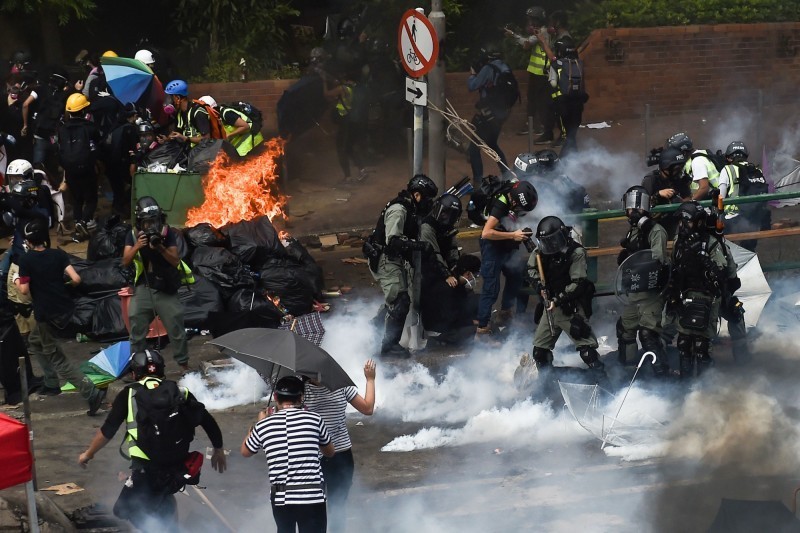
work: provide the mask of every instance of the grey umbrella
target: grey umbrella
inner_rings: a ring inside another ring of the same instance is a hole
[[[355,385],[347,374],[327,352],[292,331],[266,328],[245,328],[228,333],[208,342],[220,347],[224,353],[239,360],[252,367],[263,375],[271,375],[274,365],[278,365],[296,373],[314,379],[331,390]]]

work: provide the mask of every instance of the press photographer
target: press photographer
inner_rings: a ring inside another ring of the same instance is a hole
[[[173,356],[184,371],[188,370],[188,354],[182,307],[176,293],[182,284],[192,284],[194,279],[188,266],[179,259],[176,230],[166,225],[166,216],[153,197],[145,196],[137,201],[135,212],[136,219],[135,228],[127,237],[122,260],[122,266],[134,265],[134,290],[129,309],[131,351],[143,351],[147,348],[146,339],[150,323],[158,315],[165,327],[173,349]]]

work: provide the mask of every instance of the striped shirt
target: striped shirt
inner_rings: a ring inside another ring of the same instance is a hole
[[[358,392],[356,387],[351,386],[331,391],[327,388],[306,382],[304,394],[304,404],[307,409],[320,415],[329,431],[336,452],[348,450],[352,446],[346,422],[345,412],[348,403],[357,396]]]
[[[324,503],[326,499],[322,485],[323,479],[320,462],[320,448],[331,442],[325,423],[317,413],[295,408],[287,408],[257,422],[247,438],[246,445],[250,453],[257,453],[260,449],[264,449],[268,464],[269,480],[271,485],[310,485],[309,489],[294,489],[287,491],[276,491],[273,502],[275,506]]]

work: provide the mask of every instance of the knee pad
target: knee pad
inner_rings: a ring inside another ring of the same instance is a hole
[[[616,322],[616,332],[617,336],[619,339],[623,338],[625,331],[625,330],[622,324],[622,320],[620,316]]]
[[[599,360],[599,355],[596,349],[588,347],[581,347],[579,350],[579,354],[581,359],[588,367],[593,369],[597,368],[601,368],[605,365]]]
[[[388,307],[388,313],[391,318],[395,320],[403,319],[404,320],[410,309],[410,295],[406,292],[401,292],[393,302]]]
[[[551,366],[553,358],[552,351],[542,348],[535,347],[533,351],[533,358],[538,368],[545,366]]]

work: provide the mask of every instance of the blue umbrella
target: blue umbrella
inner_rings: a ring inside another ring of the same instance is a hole
[[[122,103],[136,103],[147,90],[154,76],[153,71],[145,64],[135,59],[115,57],[102,57],[101,64],[108,84],[115,97]]]
[[[88,361],[93,364],[110,375],[118,378],[125,371],[131,356],[130,341],[123,341],[102,349],[99,353]]]

